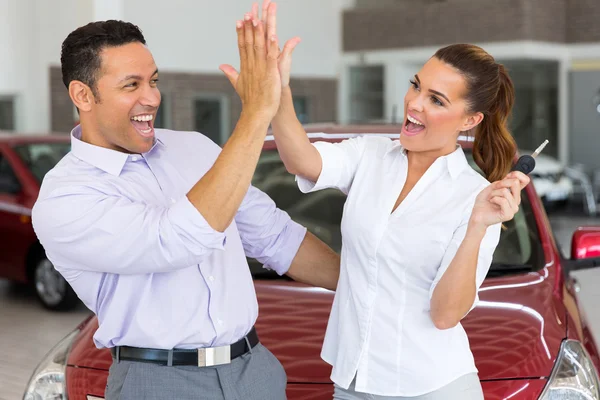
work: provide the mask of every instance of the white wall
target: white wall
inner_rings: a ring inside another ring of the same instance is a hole
[[[16,94],[16,129],[21,132],[45,132],[50,126],[49,66],[60,66],[60,45],[71,31],[91,21],[114,18],[128,20],[140,26],[161,70],[221,74],[217,67],[223,63],[238,65],[235,23],[251,6],[251,1],[241,0],[51,0],[0,0],[0,92],[0,96]],[[294,55],[293,75],[300,77],[337,77],[340,68],[341,50],[341,10],[351,6],[355,0],[279,0],[279,36],[282,41],[295,36],[303,38]]]
[[[34,0],[0,0],[0,95],[17,95],[17,127],[19,131],[42,132],[50,127],[49,78],[49,65],[60,65],[60,46],[65,37],[75,28],[93,20],[115,18],[128,20],[140,26],[161,70],[166,71],[209,73],[221,74],[217,67],[224,62],[238,66],[235,24],[251,6],[250,0]],[[357,53],[341,55],[341,29],[342,11],[352,7],[356,0],[278,0],[279,9],[278,28],[280,39],[284,41],[294,36],[300,36],[303,40],[294,54],[293,76],[306,78],[315,77],[340,78],[340,108],[342,120],[346,117],[347,91],[346,67],[362,63],[386,65],[389,70],[406,68],[425,61],[435,51],[436,47],[394,51],[375,51],[365,53],[363,58]],[[572,60],[594,58],[589,56],[591,49],[598,51],[598,45],[554,45],[542,43],[517,42],[509,43],[487,44],[496,57],[522,57],[560,60],[563,67]],[[387,78],[386,102],[400,102],[405,84],[406,72]],[[561,142],[567,142],[566,117],[567,99],[561,99]],[[561,92],[564,93],[566,80],[562,79]],[[563,79],[569,71],[565,69],[560,72]],[[387,109],[386,116],[390,116],[391,109]]]
[[[93,15],[92,0],[34,0],[37,29],[35,43],[36,58],[32,66],[34,68],[30,73],[30,78],[34,84],[30,89],[31,96],[27,99],[25,109],[28,114],[39,115],[44,117],[31,122],[27,131],[42,132],[50,129],[50,103],[49,66],[60,66],[60,53],[62,43],[69,33],[78,27],[91,21]]]
[[[336,2],[340,5],[341,9],[345,10],[348,9],[354,9],[356,6],[357,1],[355,0],[332,0],[330,1]]]
[[[235,26],[236,20],[243,18],[244,13],[250,10],[252,2],[247,0],[206,1],[174,0],[128,0],[124,2],[126,19],[136,24],[142,29],[160,70],[191,72],[220,73],[218,66],[224,63],[235,65],[239,64]],[[338,60],[341,56],[341,7],[348,0],[278,0],[278,33],[281,42],[298,35],[303,39],[294,54],[293,74],[300,77],[337,77]]]
[[[50,121],[49,65],[60,65],[60,45],[68,33],[84,22],[89,21],[92,15],[91,0],[54,0],[50,2],[45,0],[0,0],[0,72],[0,95],[16,95],[16,129],[20,132],[43,132],[49,129]]]
[[[93,0],[94,16],[94,20],[97,21],[113,19],[124,20],[124,0]]]
[[[12,0],[0,0],[0,10],[4,11],[0,13],[0,96],[16,96],[16,124],[18,128],[24,126],[24,120],[22,110],[22,103],[27,96],[25,96],[28,76],[27,70],[32,60],[29,43],[22,40],[24,38],[30,38],[30,31],[31,27],[23,23],[30,14],[32,10],[33,0],[14,1]]]
[[[417,63],[415,64],[406,63],[402,64],[398,64],[386,65],[385,74],[385,84],[384,88],[385,92],[385,99],[384,103],[386,107],[384,117],[386,121],[394,121],[401,122],[404,118],[404,98],[410,87],[410,80],[414,79],[414,75],[419,71],[422,65]]]

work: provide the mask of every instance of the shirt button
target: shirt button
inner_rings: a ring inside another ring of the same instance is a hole
[[[176,203],[176,200],[173,198],[170,199],[170,200],[173,204]]]
[[[137,156],[132,156],[132,161],[134,161],[134,162],[139,160],[139,157]]]
[[[214,282],[215,279],[214,276],[210,276],[209,279],[211,282]]]
[[[222,321],[224,320],[218,319],[218,323],[219,325],[223,325],[224,322]]]

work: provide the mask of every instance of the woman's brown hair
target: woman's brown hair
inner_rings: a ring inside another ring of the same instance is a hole
[[[458,70],[465,79],[467,92],[464,96],[468,105],[468,113],[482,112],[485,117],[476,128],[473,152],[474,159],[489,181],[502,180],[510,170],[517,150],[516,144],[507,127],[507,121],[513,107],[515,97],[513,84],[504,66],[497,63],[493,57],[478,46],[467,44],[455,44],[443,48],[437,51],[434,57]]]

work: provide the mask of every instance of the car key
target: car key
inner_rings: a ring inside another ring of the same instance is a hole
[[[546,146],[550,142],[546,139],[535,151],[532,155],[525,155],[521,156],[511,170],[512,171],[519,171],[527,175],[533,171],[535,167],[536,163],[535,164],[535,159],[541,152]]]

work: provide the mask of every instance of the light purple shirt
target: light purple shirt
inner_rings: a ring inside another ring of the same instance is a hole
[[[250,187],[231,225],[222,233],[213,229],[187,198],[186,193],[211,167],[222,149],[206,137],[196,132],[180,132],[157,129],[154,147],[146,154],[127,154],[92,145],[80,140],[81,130],[79,126],[72,131],[72,150],[45,176],[38,199],[32,211],[33,226],[49,259],[70,284],[84,304],[98,316],[99,327],[94,336],[95,345],[100,348],[122,345],[163,349],[212,347],[231,344],[243,337],[255,323],[258,313],[257,300],[246,256],[255,258],[281,275],[287,271],[307,230],[292,221],[286,213],[278,209],[269,197],[254,187]]]

